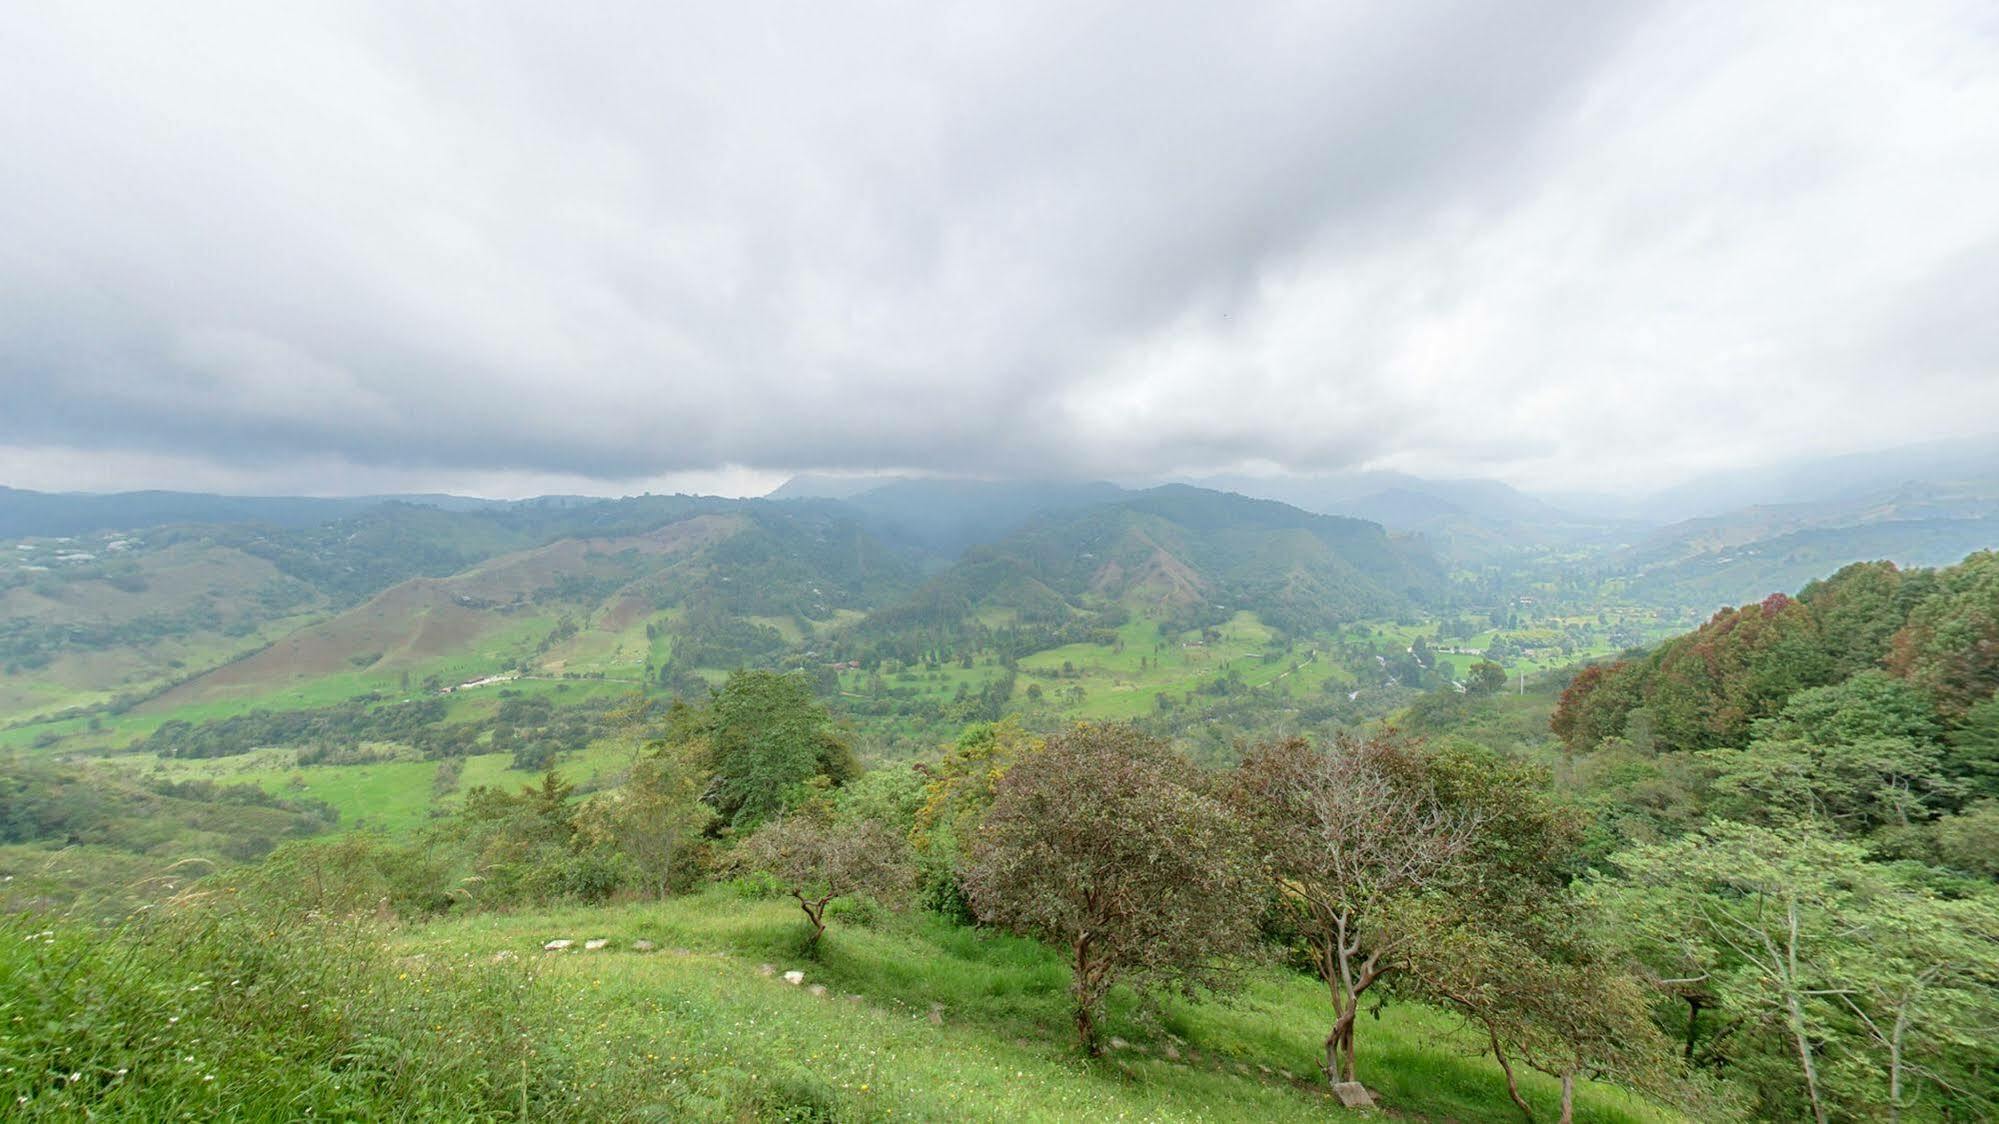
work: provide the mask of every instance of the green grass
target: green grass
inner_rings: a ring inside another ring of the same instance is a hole
[[[403,932],[393,942],[397,954],[485,964],[504,953],[535,960],[542,977],[573,1004],[578,1022],[610,1059],[637,1051],[679,1063],[696,1090],[802,1058],[841,1108],[840,1119],[1074,1120],[1312,1120],[1337,1111],[1314,1069],[1329,1012],[1321,985],[1277,970],[1260,973],[1243,995],[1229,1002],[1173,1000],[1146,1012],[1127,994],[1117,995],[1104,1032],[1130,1044],[1096,1063],[1083,1060],[1071,1046],[1064,963],[1035,942],[953,925],[929,915],[836,918],[818,961],[799,956],[800,923],[789,901],[746,901],[722,889],[665,903],[445,921]],[[1391,1110],[1469,1121],[1517,1119],[1495,1065],[1445,1015],[1400,1004],[1361,1028],[1363,1078]],[[1605,1122],[1677,1119],[1618,1090],[1593,1085],[1583,1090],[1579,1119]],[[612,951],[542,955],[543,941],[608,937]],[[826,996],[759,974],[759,964],[802,969]],[[1527,1094],[1553,1116],[1554,1085],[1533,1075]],[[629,951],[641,937],[660,946],[653,954]]]
[[[535,783],[541,774],[512,768],[510,753],[479,754],[465,758],[457,787],[437,795],[432,786],[440,763],[433,760],[396,760],[365,764],[298,766],[293,749],[265,749],[239,755],[207,759],[170,759],[126,756],[106,759],[106,765],[140,774],[159,775],[178,781],[201,779],[223,784],[252,783],[281,798],[323,800],[340,812],[340,831],[366,829],[401,835],[430,821],[433,810],[447,808],[468,789],[480,785],[514,788]],[[563,757],[554,766],[560,777],[581,787],[611,780],[631,765],[631,746],[606,739]]]
[[[838,908],[817,961],[800,956],[801,925],[788,901],[745,899],[719,888],[664,903],[479,915],[405,927],[306,920],[197,891],[110,930],[63,916],[0,916],[0,1096],[11,1119],[392,1119],[770,1121],[1303,1121],[1345,1117],[1312,1067],[1329,1012],[1315,981],[1267,969],[1231,1002],[1175,999],[1151,1010],[1116,992],[1103,1030],[1123,1043],[1088,1061],[1072,1045],[1062,958],[1032,941],[955,926],[934,917]],[[1517,1120],[1495,1066],[1442,1014],[1399,1004],[1360,1028],[1361,1074],[1384,1104],[1359,1118]],[[1577,1120],[1633,1123],[1684,1119],[1617,1089],[1585,1083],[1579,1090]],[[1554,1116],[1553,1082],[1527,1073],[1524,1090],[1538,1111]],[[557,936],[578,941],[575,951],[543,953],[542,943]],[[779,972],[804,970],[805,986],[786,984]],[[589,938],[607,938],[608,949],[581,951]]]
[[[1046,704],[1073,718],[1117,720],[1135,718],[1154,712],[1157,694],[1181,696],[1234,669],[1246,684],[1259,687],[1282,683],[1298,691],[1321,691],[1328,680],[1344,681],[1349,677],[1328,660],[1310,657],[1316,643],[1309,639],[1294,645],[1294,651],[1273,662],[1264,661],[1273,633],[1252,612],[1240,611],[1218,629],[1220,640],[1205,643],[1197,631],[1161,637],[1155,618],[1137,614],[1118,630],[1122,651],[1115,645],[1071,644],[1021,658],[1015,697],[1024,697],[1028,685],[1040,685]],[[1069,702],[1064,695],[1071,686],[1080,686],[1085,693],[1081,702]],[[1065,663],[1073,667],[1073,675],[1061,674]]]
[[[633,746],[610,739],[592,744],[579,752],[566,755],[555,764],[555,772],[566,781],[582,786],[601,780],[608,780],[628,769],[632,764]],[[466,758],[457,792],[461,794],[476,786],[511,788],[534,784],[541,774],[512,768],[510,754],[484,754]]]

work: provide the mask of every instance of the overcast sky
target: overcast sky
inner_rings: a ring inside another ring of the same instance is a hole
[[[1999,430],[1999,4],[1681,3],[909,4],[65,3],[16,6],[0,39],[0,483],[39,488],[181,487],[267,492],[761,490],[797,468],[1103,476],[1384,467],[1565,490],[1655,487],[1704,470]]]

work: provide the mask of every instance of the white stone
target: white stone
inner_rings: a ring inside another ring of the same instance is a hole
[[[643,939],[638,939],[633,942],[632,946],[633,950],[641,952],[649,952],[654,950],[656,946],[653,942]]]
[[[786,982],[795,986],[802,985],[804,978],[804,973],[800,970],[793,970],[783,973],[783,978]]]
[[[608,939],[599,938],[597,939],[590,939],[585,942],[584,949],[593,951],[605,948],[609,943]]]
[[[543,947],[544,951],[561,951],[571,947],[576,943],[571,939],[555,939],[545,943]]]
[[[1374,1107],[1374,1099],[1370,1092],[1359,1082],[1341,1082],[1333,1085],[1333,1091],[1343,1105],[1348,1108]]]

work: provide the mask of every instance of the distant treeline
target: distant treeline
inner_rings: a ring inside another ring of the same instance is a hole
[[[559,708],[549,699],[536,697],[505,697],[492,718],[447,723],[448,708],[444,699],[432,698],[384,704],[361,700],[328,707],[289,711],[258,711],[195,723],[179,720],[165,722],[133,748],[165,758],[210,758],[232,756],[270,747],[297,747],[300,765],[356,763],[367,758],[366,745],[384,743],[410,746],[428,758],[450,758],[482,753],[506,752],[514,755],[516,768],[543,769],[563,752],[581,749],[604,731],[606,703],[595,701]]]

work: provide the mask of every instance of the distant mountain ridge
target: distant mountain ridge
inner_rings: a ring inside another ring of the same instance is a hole
[[[113,530],[136,530],[176,523],[197,524],[259,522],[290,528],[313,526],[390,502],[400,502],[464,512],[506,502],[438,494],[347,497],[258,497],[162,491],[111,493],[44,493],[0,486],[0,538],[58,537]]]
[[[1441,594],[1444,573],[1419,542],[1392,538],[1378,523],[1316,514],[1276,502],[1180,485],[1166,485],[1083,508],[1043,513],[1003,539],[975,546],[904,601],[859,626],[884,631],[915,621],[950,632],[973,620],[1060,621],[1074,614],[1117,609],[1196,621],[1223,619],[1236,610],[1252,610],[1273,626],[1297,633],[1398,610]]]
[[[1549,497],[1558,504],[1591,516],[1637,519],[1661,525],[1748,507],[1821,502],[1892,490],[1908,483],[1939,483],[1999,478],[1999,434],[1974,438],[1920,443],[1875,451],[1795,459],[1764,466],[1711,473],[1645,496],[1614,496],[1579,493]]]
[[[1827,500],[1759,506],[1688,520],[1658,530],[1616,558],[1646,595],[1660,597],[1672,592],[1702,600],[1738,603],[1774,590],[1793,589],[1855,560],[1889,560],[1904,566],[1936,567],[1950,564],[1977,550],[1999,548],[1999,474],[1989,479],[1909,484]]]

